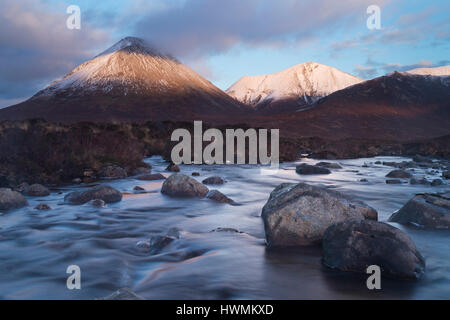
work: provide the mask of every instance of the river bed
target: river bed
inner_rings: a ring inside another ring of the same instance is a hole
[[[132,177],[125,179],[99,182],[116,188],[124,193],[123,201],[100,209],[90,205],[72,206],[63,204],[64,195],[71,191],[83,189],[90,185],[76,185],[54,190],[49,197],[33,198],[27,196],[30,206],[0,215],[0,299],[94,299],[104,297],[123,287],[128,287],[146,299],[390,299],[450,299],[450,230],[428,230],[392,224],[409,234],[426,260],[427,268],[425,276],[419,281],[402,281],[383,279],[381,291],[369,291],[366,286],[366,276],[339,272],[321,266],[321,251],[318,246],[276,251],[266,250],[261,210],[272,190],[282,182],[304,182],[316,185],[324,185],[364,201],[378,211],[380,221],[387,221],[391,214],[402,207],[414,194],[424,192],[444,192],[449,190],[448,185],[437,186],[401,184],[387,185],[385,176],[393,167],[373,164],[377,161],[406,161],[411,159],[398,157],[377,157],[368,159],[337,160],[343,169],[333,169],[330,175],[300,176],[295,171],[295,165],[301,161],[283,164],[276,175],[261,175],[260,168],[244,165],[180,166],[181,172],[190,176],[195,170],[202,175],[194,178],[200,181],[209,176],[222,176],[228,183],[209,189],[217,189],[237,202],[237,206],[217,203],[207,199],[175,199],[162,195],[160,191],[163,181],[140,181]],[[177,228],[182,236],[156,255],[151,255],[139,249],[136,244],[155,235],[163,235],[173,228]],[[78,265],[81,270],[81,290],[67,290],[66,285],[68,265]],[[153,166],[152,172],[170,175],[164,170],[167,165],[159,156],[144,160]],[[414,175],[419,178],[426,176],[431,180],[438,177],[439,172],[431,173],[428,168],[415,169]],[[33,208],[44,202],[53,208],[48,211],[39,211]],[[210,232],[217,228],[233,228],[243,232]],[[133,191],[134,186],[142,186],[148,192],[138,194]],[[314,164],[319,160],[301,159],[302,162]]]

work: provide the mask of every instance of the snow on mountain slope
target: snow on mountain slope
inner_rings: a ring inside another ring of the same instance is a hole
[[[446,66],[444,66],[432,68],[418,68],[407,71],[407,73],[411,74],[422,75],[443,76],[450,76],[450,65]]]
[[[206,91],[218,93],[220,90],[214,86],[208,81],[169,55],[165,55],[150,47],[140,38],[128,37],[123,39],[99,55],[77,67],[61,79],[54,82],[34,96],[33,99],[45,96],[49,96],[63,92],[67,95],[78,94],[82,93],[86,95],[99,92],[107,93],[114,90],[115,94],[123,95],[136,94],[144,95],[164,92],[172,90],[185,90],[189,88],[201,89]]]
[[[78,66],[61,79],[54,82],[26,101],[0,110],[0,119],[13,120],[36,118],[62,122],[91,121],[162,121],[179,119],[185,121],[192,119],[198,120],[221,121],[226,118],[232,118],[241,113],[247,112],[249,108],[234,99],[201,76],[169,55],[162,54],[138,38],[127,37],[92,59]]]
[[[313,102],[320,98],[352,85],[362,82],[363,80],[332,67],[312,62],[297,65],[274,74],[258,76],[246,76],[242,78],[230,87],[226,92],[231,96],[241,102],[255,106],[276,101],[288,99],[300,99],[307,103]]]

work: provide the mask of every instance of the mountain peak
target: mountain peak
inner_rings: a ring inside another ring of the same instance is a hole
[[[150,56],[163,58],[168,59],[175,61],[176,59],[169,55],[160,52],[151,45],[141,38],[129,36],[122,39],[109,48],[98,55],[95,58],[114,53],[119,52],[135,53],[148,55]]]
[[[228,89],[226,92],[236,99],[244,103],[255,106],[266,105],[277,101],[290,100],[296,100],[300,103],[310,104],[318,99],[343,88],[362,82],[362,79],[341,71],[335,68],[314,62],[305,62],[273,74],[257,76],[247,76],[242,78]]]

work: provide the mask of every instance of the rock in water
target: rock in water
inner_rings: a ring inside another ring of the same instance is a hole
[[[318,162],[320,163],[316,163],[315,166],[318,166],[331,169],[342,169],[342,165],[341,167],[340,165],[336,163],[326,162]]]
[[[5,211],[21,208],[28,205],[28,203],[24,196],[18,192],[14,191],[8,188],[0,188],[0,210]]]
[[[219,185],[224,184],[224,180],[220,177],[216,176],[212,176],[207,178],[202,181],[203,184],[215,185]]]
[[[412,175],[410,173],[403,170],[394,170],[390,172],[386,175],[386,177],[391,178],[412,178]]]
[[[162,186],[161,193],[169,196],[178,197],[197,197],[204,198],[209,191],[208,188],[194,179],[190,177],[183,174],[173,174],[165,180]]]
[[[51,207],[49,205],[45,204],[40,204],[34,208],[41,211],[44,211],[51,210]]]
[[[106,166],[99,171],[99,175],[101,178],[118,179],[126,178],[127,177],[127,173],[126,170],[118,166]]]
[[[166,178],[165,176],[159,173],[155,174],[148,174],[142,175],[137,177],[138,180],[145,181],[165,180]]]
[[[417,249],[414,243],[406,233],[385,223],[358,219],[350,219],[336,223],[329,227],[324,234],[323,243],[323,265],[344,271],[366,273],[367,267],[371,265],[378,265],[381,269],[382,275],[396,278],[417,279],[421,277],[425,270],[425,263],[424,259]]]
[[[180,168],[178,167],[179,166],[173,163],[171,163],[171,165],[170,163],[166,169],[167,171],[172,172],[180,172]]]
[[[44,186],[39,184],[33,184],[24,190],[24,194],[28,196],[38,197],[42,196],[46,196],[50,195],[50,191]]]
[[[119,191],[109,186],[99,186],[83,191],[78,191],[72,192],[68,194],[64,197],[64,201],[69,204],[83,204],[88,202],[92,200],[96,200],[98,199],[102,200],[106,203],[111,203],[118,202],[122,200],[122,193]]]
[[[402,182],[401,180],[395,179],[388,179],[387,181],[386,179],[386,184],[401,184]]]
[[[398,211],[389,218],[389,221],[404,224],[410,224],[418,226],[422,226],[428,228],[450,228],[450,198],[444,195],[436,194],[418,194],[411,199]]]
[[[216,201],[216,202],[225,203],[231,204],[235,202],[234,201],[228,197],[224,195],[224,194],[217,190],[212,190],[208,192],[209,193],[205,196],[209,199]]]
[[[323,167],[318,166],[314,166],[305,164],[301,164],[301,165],[296,166],[296,172],[299,174],[305,175],[322,174],[329,174],[332,172],[328,169]]]
[[[377,211],[360,201],[353,200],[337,192],[322,187],[312,186],[304,183],[296,184],[284,183],[275,188],[270,195],[269,199],[263,208],[262,213],[265,229],[267,245],[271,247],[282,246],[300,246],[316,244],[322,240],[323,234],[328,227],[334,223],[350,218],[371,219],[377,220]]]

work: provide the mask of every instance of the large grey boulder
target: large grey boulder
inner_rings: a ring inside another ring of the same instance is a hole
[[[113,203],[118,202],[122,200],[122,193],[119,191],[109,186],[96,186],[96,187],[83,191],[78,191],[72,192],[68,194],[64,197],[64,201],[69,204],[83,204],[88,202],[92,200],[102,200],[106,203]]]
[[[209,191],[207,187],[200,183],[196,180],[190,177],[183,174],[173,174],[165,180],[162,186],[161,193],[169,196],[176,197],[197,197],[204,198]]]
[[[339,193],[325,188],[310,185],[302,183],[298,184],[283,183],[273,190],[268,201],[263,208],[262,212],[262,216],[264,223],[267,245],[272,247],[281,246],[300,246],[316,244],[322,240],[323,234],[328,227],[335,223],[349,218],[370,219],[377,220],[377,211],[360,201],[354,200]]]
[[[450,228],[450,199],[447,195],[433,194],[418,194],[411,199],[398,211],[389,218],[389,221],[404,224],[410,224],[430,228]]]
[[[21,208],[28,205],[27,201],[21,193],[12,190],[8,188],[0,188],[0,210],[3,211],[7,211],[9,210]]]
[[[382,275],[390,277],[410,279],[419,279],[425,270],[425,261],[413,242],[407,234],[396,228],[385,223],[373,221],[357,219],[349,219],[337,223],[329,227],[324,234],[323,243],[323,264],[328,267],[351,272],[366,273],[367,267],[372,265],[376,265],[380,267]]]
[[[296,172],[299,174],[305,175],[324,174],[330,174],[331,172],[330,170],[324,167],[318,166],[314,166],[305,164],[301,164],[296,166]]]

